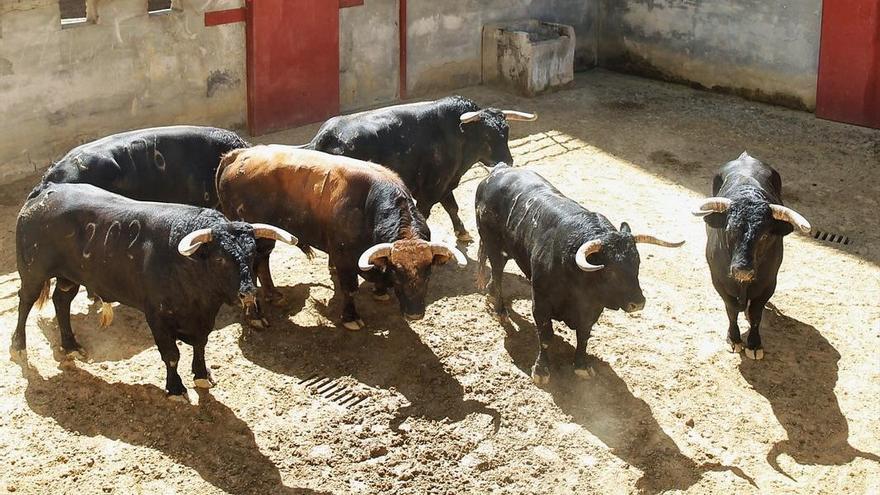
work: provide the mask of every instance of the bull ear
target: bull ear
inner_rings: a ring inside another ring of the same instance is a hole
[[[793,232],[794,226],[790,223],[786,221],[776,220],[774,218],[771,228],[770,232],[774,235],[785,236]]]
[[[721,229],[726,227],[727,223],[727,213],[712,213],[702,217],[706,224],[713,228],[717,229]]]
[[[631,233],[631,229],[628,223],[626,222],[622,222],[622,223],[619,230],[624,233]]]

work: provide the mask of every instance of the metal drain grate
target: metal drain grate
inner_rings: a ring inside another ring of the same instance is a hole
[[[350,409],[359,406],[367,400],[368,396],[357,392],[341,382],[337,379],[315,374],[299,382],[299,384],[303,386],[311,392],[335,403]]]
[[[851,239],[847,236],[839,234],[823,231],[817,229],[813,233],[813,238],[818,240],[846,245],[850,245],[852,243]]]

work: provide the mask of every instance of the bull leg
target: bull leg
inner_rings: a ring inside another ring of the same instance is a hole
[[[354,296],[357,291],[357,286],[358,276],[356,268],[345,266],[340,263],[336,263],[338,283],[336,287],[336,292],[342,296],[343,303],[342,318],[342,326],[348,330],[356,331],[363,329],[365,325],[357,312],[354,302]]]
[[[19,297],[18,320],[16,328],[11,338],[10,356],[13,361],[17,361],[23,363],[27,363],[26,338],[26,321],[33,306],[41,296],[42,291],[48,291],[48,280],[37,284],[29,283],[22,276],[22,286],[18,293]]]
[[[548,350],[553,337],[553,328],[551,319],[543,314],[539,309],[537,305],[533,301],[533,315],[536,325],[539,343],[538,355],[532,369],[532,378],[535,384],[541,385],[549,383],[550,379],[550,374]]]
[[[389,290],[393,285],[388,275],[383,273],[379,275],[374,284],[372,295],[374,300],[382,302],[386,302],[390,300]]]
[[[576,339],[577,339],[574,358],[574,372],[579,378],[586,379],[596,376],[596,371],[590,366],[586,351],[588,340],[591,335],[591,331],[595,321],[581,328],[576,328]]]
[[[724,303],[729,323],[727,339],[728,346],[728,351],[732,353],[739,353],[742,349],[742,342],[740,334],[740,330],[737,321],[738,315],[740,311],[737,301],[733,298],[729,296],[721,289],[716,284],[716,289]]]
[[[769,300],[773,292],[772,288],[768,295],[750,301],[746,309],[746,313],[750,328],[747,337],[744,353],[748,358],[755,360],[762,360],[764,355],[759,329],[765,305]]]
[[[487,301],[494,312],[497,319],[503,323],[507,322],[509,318],[507,307],[504,300],[502,287],[503,273],[507,260],[502,254],[500,250],[494,249],[484,242],[484,246],[491,268],[491,277],[488,286],[488,294]]]
[[[430,214],[432,208],[435,203],[430,203],[425,199],[417,201],[417,209],[423,216],[427,220]]]
[[[262,289],[262,294],[265,300],[270,303],[276,305],[280,305],[284,304],[284,296],[277,289],[274,284],[270,271],[270,256],[275,246],[276,241],[268,239],[257,239],[257,247],[255,255],[255,270]]]
[[[213,387],[216,383],[206,365],[205,358],[205,349],[207,342],[207,331],[204,336],[193,340],[193,351],[192,370],[194,378],[194,386],[197,388],[207,389]]]
[[[467,243],[472,242],[473,239],[464,226],[458,215],[459,207],[451,190],[448,195],[441,201],[441,204],[448,214],[450,218],[458,241]]]
[[[60,332],[62,349],[68,358],[75,359],[86,360],[86,354],[82,347],[76,340],[72,328],[70,320],[70,306],[79,289],[79,285],[70,281],[59,278],[56,281],[56,286],[52,297]]]
[[[178,373],[177,369],[180,359],[180,355],[173,328],[160,318],[153,315],[147,314],[147,321],[152,333],[162,359],[166,367],[166,382],[165,389],[169,399],[184,402],[188,402],[186,390]]]

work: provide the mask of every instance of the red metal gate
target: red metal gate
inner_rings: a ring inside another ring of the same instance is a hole
[[[822,118],[872,127],[880,129],[880,0],[824,0],[823,5],[816,115]]]
[[[246,0],[247,26],[248,125],[252,136],[293,126],[322,120],[339,112],[339,2],[330,0]]]

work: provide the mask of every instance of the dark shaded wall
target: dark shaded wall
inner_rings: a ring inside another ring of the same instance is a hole
[[[604,67],[742,95],[748,98],[810,110],[815,109],[815,101],[822,1],[818,0],[600,0],[598,15],[598,64]]]

